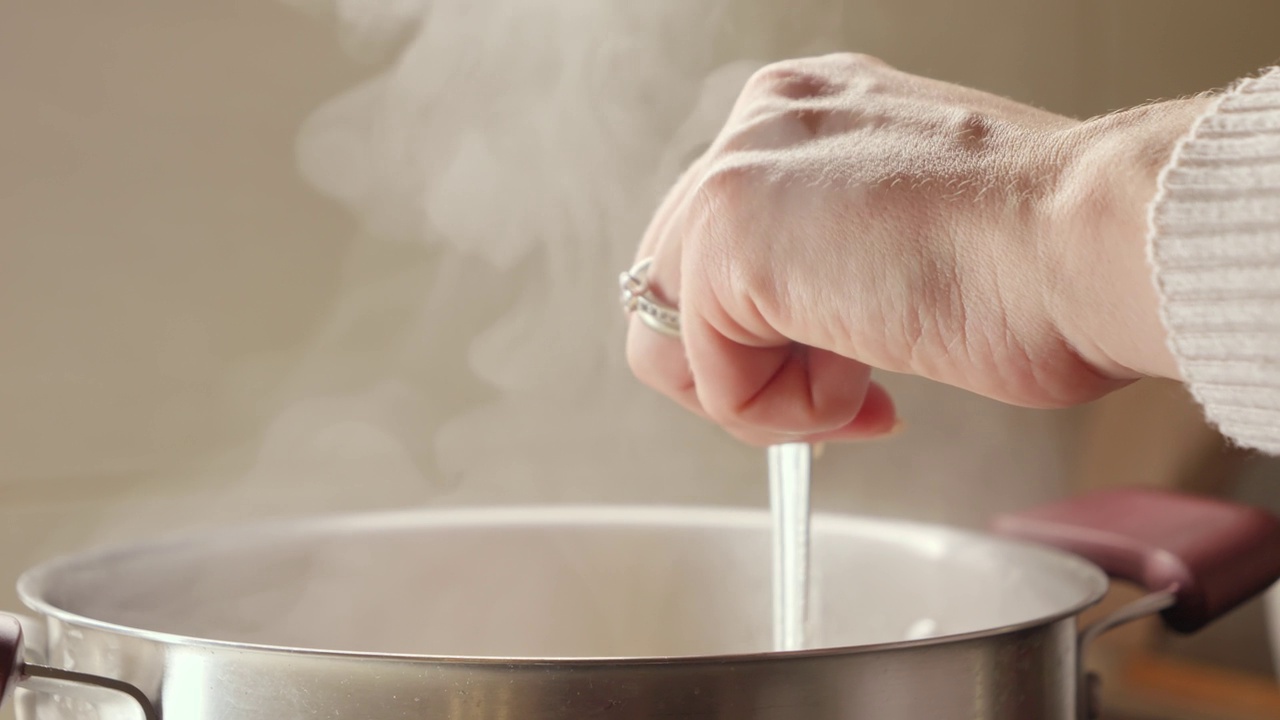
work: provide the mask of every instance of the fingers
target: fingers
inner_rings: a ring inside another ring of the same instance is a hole
[[[654,256],[660,243],[667,235],[678,213],[693,195],[692,190],[704,171],[705,159],[700,158],[690,165],[664,197],[642,238],[636,254],[636,260]]]
[[[883,387],[870,381],[870,367],[827,351],[788,343],[771,346],[753,346],[729,339],[687,308],[682,317],[684,338],[675,338],[655,332],[633,316],[627,336],[627,356],[638,379],[676,401],[685,409],[718,424],[742,442],[759,446],[785,442],[834,442],[870,439],[892,433],[898,425],[894,404]],[[655,276],[652,290],[659,300],[672,303]]]
[[[637,317],[630,318],[626,342],[626,355],[632,371],[641,382],[674,400],[686,409],[705,418],[709,417],[703,410],[697,398],[694,379],[680,339],[661,334],[646,326]]]
[[[806,441],[811,443],[862,440],[885,437],[897,433],[903,426],[896,413],[896,409],[888,392],[879,383],[871,382],[868,387],[862,405],[857,414],[851,422],[830,432],[820,433],[806,437]]]
[[[627,337],[627,356],[634,372],[641,381],[676,401],[684,408],[718,424],[743,442],[760,446],[783,442],[845,441],[874,438],[891,432],[897,423],[893,403],[882,387],[870,382],[869,366],[827,351],[798,345],[781,338],[771,344],[744,337],[747,331],[736,327],[730,337],[703,319],[696,305],[682,309],[683,338],[674,338],[654,331],[632,316]],[[664,251],[656,256],[649,277],[650,290],[661,303],[677,306],[679,295],[670,289],[679,286],[666,280],[679,265]]]
[[[626,342],[626,356],[633,373],[645,384],[670,397],[683,407],[703,417],[707,417],[696,397],[693,378],[681,339],[657,333],[633,315],[630,319]],[[695,162],[679,180],[660,205],[639,246],[636,259],[653,258],[648,275],[649,290],[662,304],[679,308],[680,264],[681,242],[670,232],[678,215],[693,196],[692,187],[700,176],[702,162]]]
[[[815,444],[862,441],[884,438],[897,434],[903,427],[902,421],[898,418],[892,401],[886,390],[877,383],[873,382],[869,384],[862,407],[852,421],[843,427],[827,432],[812,434],[797,434],[768,432],[747,426],[735,425],[724,426],[726,431],[742,442],[761,447],[774,444],[792,442],[806,442]]]
[[[825,350],[801,346],[781,337],[766,339],[751,338],[740,326],[726,330],[711,323],[697,305],[698,299],[687,298],[684,311],[684,343],[690,364],[697,400],[707,415],[727,428],[744,427],[765,435],[795,438],[837,433],[846,428],[855,433],[861,426],[854,425],[870,388],[870,368],[864,364]]]
[[[652,258],[648,273],[648,289],[655,300],[681,311],[682,337],[673,338],[654,331],[636,317],[630,318],[625,351],[633,372],[641,381],[671,398],[686,409],[715,422],[746,443],[761,445],[783,442],[863,439],[885,434],[896,425],[893,403],[881,387],[871,383],[869,366],[829,351],[797,345],[768,326],[761,317],[753,319],[753,327],[740,326],[707,290],[706,278],[691,275],[693,291],[706,296],[691,298],[682,266],[684,234],[699,226],[688,217],[709,162],[705,156],[691,166],[662,201],[640,244],[636,259]],[[761,74],[755,82],[762,87],[776,85],[788,94],[819,95],[836,90],[821,85],[820,68],[782,67]],[[822,59],[818,64],[849,60],[843,57]]]

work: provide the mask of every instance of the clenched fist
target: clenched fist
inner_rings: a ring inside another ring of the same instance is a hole
[[[1146,207],[1155,192],[1157,174],[1206,101],[1192,98],[1081,122],[978,91],[910,75],[865,56],[843,54],[773,64],[749,80],[719,137],[666,195],[642,241],[636,258],[652,258],[647,277],[652,298],[679,309],[682,337],[659,334],[633,316],[627,338],[628,360],[639,379],[752,444],[848,439],[886,434],[896,423],[892,400],[870,378],[871,368],[919,375],[1022,406],[1059,407],[1090,401],[1141,376],[1174,374],[1145,257]]]

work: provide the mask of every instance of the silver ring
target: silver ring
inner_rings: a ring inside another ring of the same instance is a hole
[[[681,334],[679,310],[659,302],[652,293],[647,276],[653,258],[644,258],[629,270],[620,274],[619,280],[622,307],[628,312],[635,312],[646,326],[669,337],[679,338]]]

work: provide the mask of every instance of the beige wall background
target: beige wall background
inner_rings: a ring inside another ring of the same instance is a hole
[[[474,329],[510,305],[512,297],[490,292],[496,272],[479,257],[445,257],[440,248],[384,241],[363,231],[349,212],[307,187],[297,172],[294,141],[315,108],[377,70],[345,54],[328,20],[271,0],[0,3],[0,544],[0,608],[17,604],[9,589],[22,567],[87,543],[247,517],[424,503],[581,501],[762,503],[759,457],[635,389],[611,401],[620,415],[639,414],[611,434],[605,412],[594,422],[605,430],[587,446],[555,435],[556,407],[547,410],[548,434],[514,450],[509,473],[468,479],[459,460],[441,472],[433,437],[449,418],[494,398],[466,367]],[[1268,0],[848,0],[838,36],[817,43],[874,53],[908,70],[978,86],[1068,114],[1086,116],[1144,101],[1216,87],[1280,58],[1280,5]],[[890,377],[912,431],[888,444],[831,450],[821,461],[817,501],[824,507],[974,524],[991,511],[1062,492],[1076,453],[1076,416],[1007,409],[942,388]],[[800,53],[819,29],[801,9],[780,27],[767,3],[742,2],[712,38],[722,60],[746,50],[757,59]],[[622,244],[582,264],[584,302],[609,303],[612,280],[629,248]],[[424,325],[412,298],[415,287],[435,288],[434,322]],[[506,269],[505,288],[541,282],[538,264]],[[290,435],[292,423],[321,417],[324,432]],[[654,474],[644,464],[664,449],[678,456]],[[396,447],[360,428],[400,428]],[[636,201],[637,222],[653,204],[648,197]]]

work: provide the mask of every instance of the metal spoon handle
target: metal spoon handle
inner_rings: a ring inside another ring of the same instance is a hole
[[[773,525],[773,643],[775,650],[798,650],[805,646],[808,615],[808,586],[811,446],[805,443],[790,443],[770,446],[768,450],[768,467]]]

